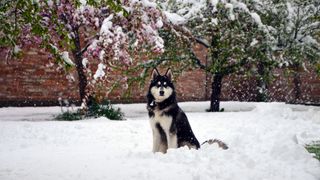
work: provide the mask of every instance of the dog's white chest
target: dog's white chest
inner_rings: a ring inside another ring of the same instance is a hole
[[[170,116],[165,115],[160,111],[156,110],[155,112],[154,110],[154,116],[150,118],[150,123],[153,129],[154,127],[155,129],[156,124],[159,123],[162,128],[166,130],[169,130],[171,126],[172,122],[172,117]]]

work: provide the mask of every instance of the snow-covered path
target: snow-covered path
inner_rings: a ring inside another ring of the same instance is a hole
[[[188,102],[179,104],[186,112],[194,132],[201,143],[210,138],[219,138],[229,145],[229,150],[223,150],[215,146],[204,146],[199,150],[190,150],[183,148],[172,150],[165,154],[151,152],[152,140],[145,104],[118,105],[126,113],[127,121],[112,121],[102,118],[69,122],[54,121],[50,120],[54,114],[60,113],[60,107],[29,108],[0,108],[0,180],[93,180],[134,179],[141,180],[174,179],[193,180],[214,179],[225,180],[320,180],[320,163],[315,159],[304,149],[303,144],[320,139],[320,107],[286,105],[282,103],[251,103],[225,102],[221,104],[227,111],[220,113],[210,113],[204,112],[209,102]]]

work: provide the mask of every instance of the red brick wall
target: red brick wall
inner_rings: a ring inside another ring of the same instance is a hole
[[[17,103],[32,105],[32,103],[41,104],[49,104],[53,101],[57,102],[59,97],[63,97],[71,99],[75,99],[78,98],[77,87],[77,83],[67,80],[66,75],[57,70],[57,65],[51,65],[46,54],[33,48],[28,49],[27,50],[22,59],[4,59],[4,52],[0,53],[0,90],[0,103],[5,104],[11,104],[15,105]],[[27,103],[31,102],[31,104]]]
[[[320,76],[318,75],[309,67],[307,71],[300,70],[301,88],[300,86],[302,96],[300,98],[301,102],[312,104],[320,104]],[[272,100],[278,100],[282,101],[291,102],[295,99],[295,93],[294,88],[293,77],[289,75],[283,71],[279,70],[275,71],[274,72],[274,73],[277,77],[270,86],[271,101]]]
[[[13,105],[31,105],[35,104],[40,105],[56,105],[59,97],[71,100],[79,100],[77,80],[73,81],[67,79],[65,73],[60,73],[63,71],[57,69],[57,65],[51,65],[47,55],[43,52],[31,48],[24,51],[26,52],[22,59],[14,59],[6,60],[3,52],[0,52],[0,106]],[[209,100],[211,91],[211,76],[200,70],[191,70],[182,73],[178,78],[174,76],[178,99],[179,101],[202,100]],[[245,77],[242,75],[234,75],[223,78],[222,95],[222,100],[250,101],[254,101],[256,97],[255,82],[254,77]],[[283,72],[278,70],[274,72],[278,78],[269,86],[271,101],[291,101],[293,97],[293,89],[292,78],[285,76]],[[316,104],[320,104],[320,78],[314,73],[302,72],[301,78],[303,83],[301,87],[303,94],[302,98],[304,102]],[[108,98],[115,102],[140,102],[145,101],[145,97],[148,87],[148,81],[143,89],[138,86],[133,87],[130,97],[124,97],[121,95],[125,92],[121,88],[114,92],[108,95]],[[200,52],[201,47],[195,47],[198,56],[205,62],[205,53]],[[77,77],[75,72],[73,72],[74,77]],[[159,70],[164,73],[165,69]]]
[[[257,82],[255,77],[250,77],[243,75],[232,75],[224,78],[223,80],[222,99],[226,100],[247,101],[255,101],[257,96],[256,87]],[[272,72],[274,77],[268,87],[269,102],[270,101],[293,102],[295,99],[295,94],[292,74],[289,74],[284,71],[280,69],[277,69]],[[320,76],[313,71],[309,67],[310,71],[309,72],[305,71],[300,71],[301,84],[300,88],[301,92],[300,102],[310,104],[320,104]]]

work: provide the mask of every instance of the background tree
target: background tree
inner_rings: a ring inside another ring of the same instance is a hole
[[[279,14],[274,11],[276,5],[271,1],[248,1],[247,6],[250,10],[256,13],[259,17],[264,30],[257,33],[252,42],[250,46],[254,46],[253,51],[250,52],[256,61],[251,64],[250,72],[249,74],[254,76],[257,82],[256,87],[256,97],[255,101],[262,102],[269,101],[269,85],[274,78],[272,72],[279,64],[277,59],[275,56],[277,50],[276,46],[277,42],[276,38],[273,33],[275,30],[274,26],[278,26],[282,21],[280,20],[284,18],[284,14]]]
[[[305,1],[287,0],[276,1],[272,0],[262,1],[208,1],[204,0],[196,1],[190,1],[172,0],[170,1],[158,1],[162,8],[166,10],[166,14],[169,20],[174,24],[181,27],[172,27],[180,33],[185,34],[191,39],[190,45],[195,42],[205,45],[208,49],[209,65],[202,65],[195,55],[188,58],[193,58],[200,68],[212,74],[213,78],[210,108],[209,111],[218,111],[223,77],[236,72],[242,71],[247,74],[251,72],[257,76],[257,101],[268,101],[268,85],[273,78],[271,71],[277,67],[288,67],[294,75],[295,92],[296,100],[301,96],[299,72],[302,68],[306,70],[307,64],[319,65],[319,43],[315,37],[319,32],[319,2],[312,0]]]
[[[194,56],[196,64],[203,70],[212,74],[211,95],[211,101],[209,111],[220,111],[220,97],[223,78],[228,75],[244,70],[248,63],[259,60],[260,56],[253,52],[260,51],[263,45],[258,46],[267,35],[268,29],[262,23],[259,15],[248,8],[247,5],[239,1],[210,1],[188,2],[176,0],[177,1],[160,2],[162,8],[167,10],[166,15],[173,24],[179,25],[183,25],[187,30],[178,27],[177,31],[181,30],[185,32],[189,30],[193,38],[191,38],[193,42],[201,43],[208,48],[208,55],[207,55],[209,62],[207,66],[200,63],[201,61]]]
[[[301,89],[300,91],[301,82],[299,73],[303,70],[307,70],[308,65],[315,66],[319,61],[319,39],[314,38],[318,32],[319,34],[320,26],[319,28],[320,23],[319,19],[320,7],[318,1],[310,0],[305,1],[287,0],[268,0],[264,1],[255,1],[250,3],[250,8],[254,9],[260,16],[262,21],[269,29],[270,38],[268,47],[271,48],[272,55],[270,60],[260,65],[258,69],[258,73],[260,77],[264,77],[260,72],[270,72],[270,70],[277,66],[284,68],[288,68],[293,75],[293,78],[295,94],[294,101],[298,102],[301,97]],[[259,78],[263,81],[259,84],[268,84],[268,80],[270,79],[270,73],[266,73],[266,78]],[[258,62],[262,63],[263,61]]]
[[[315,39],[316,34],[320,32],[320,22],[318,18],[316,18],[320,16],[320,1],[309,0],[305,1],[288,0],[283,4],[278,5],[276,10],[278,13],[285,14],[284,18],[280,20],[281,24],[279,26],[275,26],[277,34],[276,33],[277,41],[277,50],[281,53],[280,59],[282,67],[288,67],[293,74],[294,92],[294,98],[292,102],[297,103],[301,102],[301,86],[300,71],[308,71],[307,69],[308,65],[315,66],[320,60],[320,45],[319,40]]]
[[[157,9],[156,4],[146,0],[142,1],[115,1],[109,0],[95,1],[53,0],[48,1],[44,0],[36,1],[31,0],[21,1],[19,0],[14,2],[8,1],[1,2],[1,9],[0,20],[4,25],[1,29],[0,35],[1,41],[1,46],[13,47],[13,51],[7,51],[11,54],[23,48],[26,43],[34,43],[50,52],[56,60],[67,68],[75,66],[78,73],[79,87],[79,94],[84,107],[86,107],[88,98],[98,81],[107,81],[107,76],[105,75],[115,67],[128,66],[132,63],[137,51],[144,52],[151,52],[158,54],[163,52],[163,41],[157,31],[163,26],[161,10]],[[98,68],[93,68],[89,66],[91,64],[98,64]],[[97,69],[93,73],[92,69]]]
[[[138,62],[134,64],[127,70],[123,72],[128,79],[129,85],[129,89],[126,95],[130,96],[131,92],[131,88],[137,88],[133,85],[139,84],[142,89],[145,85],[146,79],[150,77],[150,73],[153,68],[162,67],[166,69],[170,67],[175,70],[173,72],[175,77],[179,76],[182,72],[198,66],[198,62],[195,60],[198,60],[193,52],[190,42],[189,38],[179,35],[170,25],[172,24],[166,24],[164,28],[159,31],[159,35],[164,41],[164,52],[161,54],[151,55],[147,55],[148,59],[153,59],[146,61]],[[144,54],[138,58],[144,59]],[[141,72],[138,76],[137,72]],[[119,86],[118,84],[114,87]]]

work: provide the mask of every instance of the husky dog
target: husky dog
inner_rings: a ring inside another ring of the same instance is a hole
[[[153,152],[161,152],[166,153],[168,148],[178,148],[183,146],[187,146],[190,148],[199,149],[200,145],[191,128],[186,115],[178,105],[177,103],[175,90],[174,86],[172,82],[172,74],[171,69],[168,69],[165,75],[160,75],[157,69],[153,69],[152,78],[151,82],[147,96],[148,102],[147,107],[149,115],[153,136]],[[220,141],[215,139],[204,142],[209,144],[216,143],[224,149],[227,149],[227,145]]]

